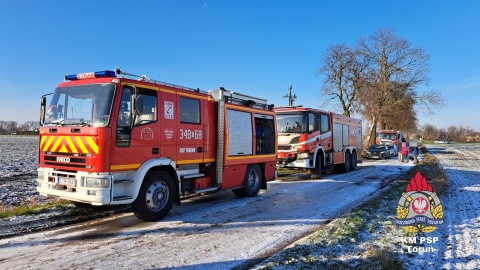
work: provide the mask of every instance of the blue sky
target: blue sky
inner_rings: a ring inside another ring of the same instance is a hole
[[[321,59],[329,46],[342,43],[353,46],[359,37],[373,34],[378,28],[387,27],[396,29],[398,35],[423,48],[430,56],[429,85],[419,87],[419,92],[431,89],[440,90],[448,103],[433,116],[422,113],[422,108],[418,108],[420,126],[429,123],[438,127],[469,126],[480,132],[479,108],[480,104],[480,1],[308,1],[259,1],[249,0],[235,1],[221,0],[93,1],[89,0],[75,1],[25,1],[0,0],[0,79],[1,85],[0,120],[23,122],[38,119],[41,94],[50,93],[66,74],[70,74],[119,68],[126,72],[185,86],[207,90],[219,87],[267,99],[277,106],[288,106],[288,99],[283,98],[291,84],[298,99],[293,104],[317,108],[323,103],[320,89],[324,78],[315,74],[321,64]],[[332,105],[325,110],[341,111]]]

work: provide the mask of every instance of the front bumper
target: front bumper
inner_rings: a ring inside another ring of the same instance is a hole
[[[95,174],[83,172],[71,173],[72,172],[54,171],[53,169],[43,168],[38,168],[38,176],[36,180],[37,184],[37,191],[43,196],[48,196],[57,197],[62,199],[80,202],[95,205],[107,205],[111,204],[111,189],[112,183],[110,174],[104,173],[95,173]],[[86,186],[86,178],[91,179],[108,179],[108,187],[90,187]]]

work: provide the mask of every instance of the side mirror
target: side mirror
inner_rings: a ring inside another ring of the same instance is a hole
[[[45,114],[46,101],[46,97],[44,96],[42,96],[41,101],[40,113],[39,117],[40,115],[39,122],[40,126],[43,126],[44,122]]]
[[[130,130],[132,130],[137,118],[137,116],[141,114],[141,111],[143,107],[142,100],[142,95],[140,94],[135,86],[130,86],[133,90],[133,94],[132,92],[130,98],[132,109],[131,107],[132,114]]]
[[[48,93],[50,94],[43,95],[41,98],[41,102],[40,115],[39,122],[40,126],[43,126],[45,118],[46,100],[46,96],[53,94],[54,93]]]

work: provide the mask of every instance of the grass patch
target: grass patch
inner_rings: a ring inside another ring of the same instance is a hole
[[[110,205],[102,206],[94,206],[87,204],[83,204],[61,199],[53,199],[53,200],[44,204],[39,204],[35,201],[33,201],[17,206],[7,208],[4,206],[0,206],[0,218],[7,218],[17,216],[36,215],[51,212],[57,210],[64,210],[65,215],[76,217],[98,217],[113,212],[123,212],[127,211],[128,207],[115,205],[115,206]]]
[[[404,266],[402,262],[398,260],[396,254],[388,250],[376,248],[377,247],[371,247],[366,251],[368,255],[368,256],[372,262],[377,265],[371,265],[371,269],[383,269],[396,270],[400,270],[404,269]]]
[[[421,172],[423,176],[425,176],[428,182],[432,185],[434,192],[440,195],[445,193],[448,187],[448,181],[445,172],[438,162],[436,158],[428,153],[428,149],[422,148],[421,150],[424,154],[424,160],[413,169],[414,173],[417,171]],[[411,174],[410,178],[414,176]]]
[[[282,167],[278,168],[277,167],[277,172],[278,176],[283,176],[287,175],[296,174],[302,172],[302,170],[286,168],[280,168]]]
[[[64,200],[60,200],[56,202],[51,202],[44,204],[40,205],[34,202],[31,203],[31,205],[22,205],[7,209],[2,206],[0,208],[0,218],[6,218],[16,216],[33,215],[45,213],[50,211],[55,208],[65,208],[72,203]]]

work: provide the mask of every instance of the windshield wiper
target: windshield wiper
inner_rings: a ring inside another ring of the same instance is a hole
[[[87,122],[83,121],[79,121],[77,122],[67,123],[70,125],[74,125],[87,126],[91,126],[91,124]]]
[[[61,126],[70,125],[87,126],[91,126],[91,124],[83,120],[85,119],[82,118],[78,119],[70,119],[60,118],[50,122],[50,124],[55,124]]]
[[[51,121],[50,124],[58,125],[59,126],[63,126],[64,124],[65,119],[63,118],[58,118],[58,119]]]

